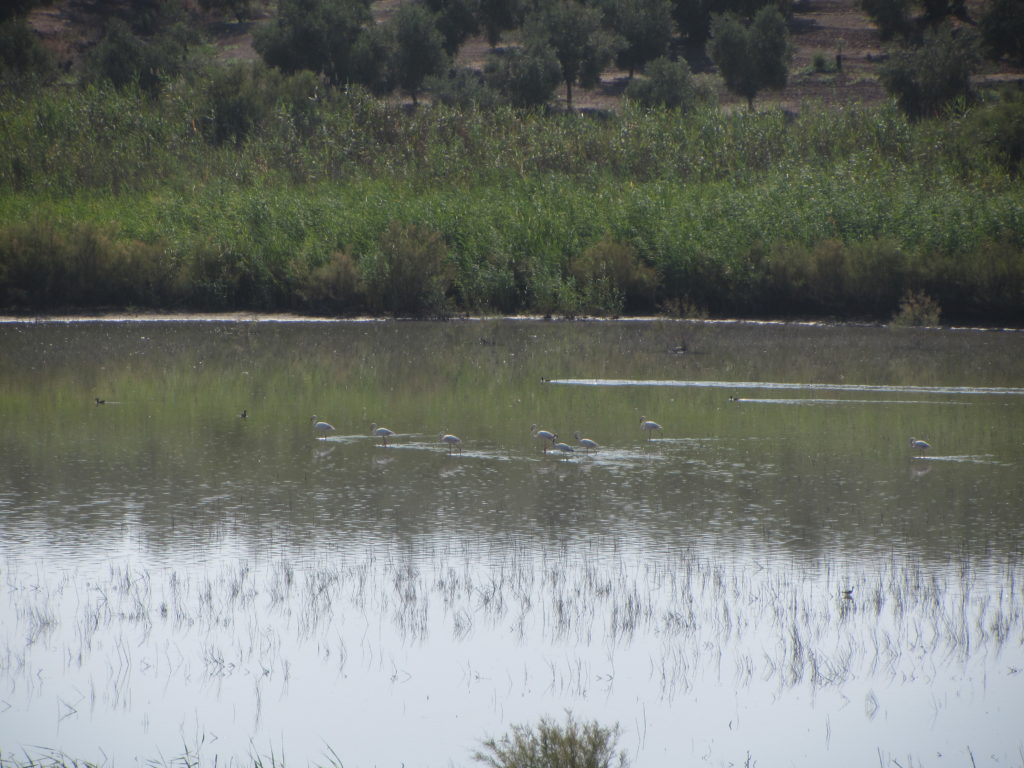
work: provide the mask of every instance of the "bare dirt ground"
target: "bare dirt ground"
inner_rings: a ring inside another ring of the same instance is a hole
[[[756,107],[778,106],[796,112],[808,103],[831,104],[877,103],[887,98],[877,76],[886,51],[875,27],[861,10],[859,0],[798,0],[789,26],[794,50],[787,87],[781,91],[758,94]],[[32,12],[30,22],[66,69],[72,67],[81,54],[102,35],[105,19],[96,12],[101,5],[93,0],[57,0]],[[219,58],[243,60],[257,57],[252,45],[252,30],[272,19],[274,0],[257,0],[255,18],[245,22],[204,18],[195,0],[185,0],[189,13],[203,21]],[[615,110],[628,81],[628,73],[608,69],[597,89],[574,89],[574,106],[580,109]],[[721,105],[730,108],[746,103],[727,92],[709,61],[699,56],[689,58],[694,74],[714,89]],[[460,49],[457,64],[481,69],[491,49],[482,38],[472,38]],[[978,82],[1024,80],[1023,69],[988,63]],[[373,8],[377,21],[385,19],[403,0],[375,0]],[[816,57],[828,64],[826,71],[815,71],[814,62]],[[835,71],[836,54],[842,54],[842,69]],[[559,100],[564,107],[564,94]]]

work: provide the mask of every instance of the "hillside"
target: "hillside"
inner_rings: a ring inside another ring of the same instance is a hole
[[[775,104],[796,112],[803,103],[872,103],[886,98],[876,73],[886,51],[876,30],[860,8],[858,0],[803,0],[796,4],[790,28],[795,53],[788,86],[782,92],[767,92],[759,96],[758,105]],[[66,69],[71,67],[84,50],[101,35],[105,19],[96,12],[97,4],[88,0],[58,0],[33,12],[30,22]],[[196,5],[189,10],[205,25],[209,38],[219,50],[218,56],[225,59],[255,58],[252,46],[252,29],[272,18],[272,6],[267,5],[258,10],[253,20],[242,23],[205,18]],[[627,73],[609,69],[597,89],[577,92],[576,102],[581,108],[614,109],[628,81]],[[741,102],[724,90],[710,62],[699,55],[687,56],[695,73],[717,90],[722,105],[733,105]],[[460,49],[458,62],[465,66],[482,66],[489,49],[484,39],[474,37]],[[981,80],[1022,80],[1022,73],[1018,68],[990,65]],[[384,18],[400,0],[379,0],[373,5],[378,18]],[[842,70],[835,71],[836,55],[842,52]],[[827,65],[823,71],[815,71],[815,57]]]

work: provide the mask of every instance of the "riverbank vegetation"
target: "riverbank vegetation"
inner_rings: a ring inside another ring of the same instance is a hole
[[[178,64],[163,79],[91,77],[31,87],[24,78],[0,93],[0,308],[16,312],[87,309],[290,311],[346,315],[372,313],[441,317],[464,313],[532,313],[568,316],[638,314],[841,318],[993,324],[1024,325],[1024,195],[1020,181],[1024,99],[1017,93],[979,95],[916,112],[893,103],[808,106],[798,111],[721,108],[681,62],[651,65],[687,97],[668,107],[630,97],[614,112],[580,113],[474,97],[471,79],[437,84],[434,99],[405,104],[297,67],[291,75],[258,61],[216,64],[193,54],[180,34],[162,50]]]

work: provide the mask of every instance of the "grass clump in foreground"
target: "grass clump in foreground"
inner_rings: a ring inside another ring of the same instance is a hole
[[[596,721],[580,724],[568,713],[566,724],[562,725],[543,717],[536,726],[513,725],[511,732],[498,739],[490,738],[483,742],[481,750],[474,753],[473,759],[492,768],[627,768],[629,761],[624,751],[615,751],[620,728],[600,726]]]

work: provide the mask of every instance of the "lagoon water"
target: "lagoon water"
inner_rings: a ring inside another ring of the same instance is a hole
[[[620,726],[619,746],[636,766],[725,765],[1024,765],[1024,335],[1018,332],[673,321],[312,322],[253,320],[4,322],[0,331],[0,759],[41,760],[58,755],[109,765],[270,762],[355,766],[469,766],[482,740],[547,716]],[[597,452],[547,453],[530,432],[535,423],[570,443],[576,429],[602,445]],[[388,447],[369,434],[373,421],[397,432]],[[462,437],[461,453],[437,442],[442,430]],[[638,427],[643,416],[664,426],[650,441]],[[312,414],[336,427],[326,437],[313,434]],[[931,451],[915,456],[911,436],[931,442]]]

